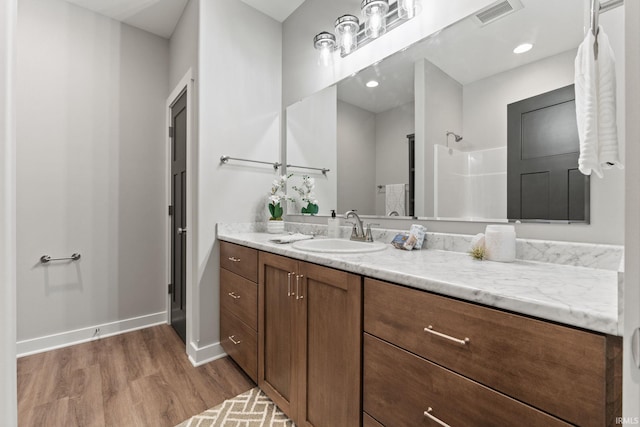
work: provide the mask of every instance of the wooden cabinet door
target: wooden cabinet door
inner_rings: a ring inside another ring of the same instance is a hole
[[[296,275],[297,261],[268,253],[260,252],[259,257],[259,269],[258,360],[258,385],[285,413],[292,417],[296,409],[295,405],[296,397],[294,357],[294,320],[295,296],[292,287]]]
[[[297,292],[295,301],[296,307],[296,355],[298,370],[298,409],[295,422],[300,426],[329,427],[350,427],[359,426],[361,421],[361,369],[362,307],[361,303],[362,281],[360,276],[308,263],[300,262],[295,285]]]

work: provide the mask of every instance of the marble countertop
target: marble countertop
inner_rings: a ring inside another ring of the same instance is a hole
[[[261,232],[238,232],[224,229],[218,229],[218,239],[273,253],[407,286],[565,324],[612,335],[621,335],[621,325],[618,307],[620,278],[617,271],[519,260],[512,263],[473,260],[467,253],[431,249],[412,251],[399,250],[390,245],[383,251],[360,254],[311,253],[295,249],[289,244],[277,244],[268,241],[275,235]]]

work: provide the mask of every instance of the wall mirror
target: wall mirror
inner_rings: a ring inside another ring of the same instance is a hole
[[[474,14],[411,46],[287,108],[287,163],[331,168],[329,175],[316,177],[320,214],[328,214],[332,208],[341,213],[354,208],[364,215],[383,216],[395,215],[432,219],[479,221],[507,221],[507,105],[570,85],[574,79],[574,60],[578,45],[582,42],[588,17],[585,0],[508,0],[501,10],[513,9],[503,14],[497,9],[481,17]],[[513,50],[525,42],[533,45],[529,51],[518,54]],[[290,212],[301,212],[294,207]]]

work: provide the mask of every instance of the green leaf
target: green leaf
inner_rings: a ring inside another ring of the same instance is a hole
[[[269,211],[271,215],[271,218],[276,219],[282,217],[283,213],[283,209],[280,204],[280,203],[276,204],[270,204],[268,205]]]

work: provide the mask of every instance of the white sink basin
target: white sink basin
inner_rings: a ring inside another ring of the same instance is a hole
[[[380,242],[363,242],[344,239],[314,239],[295,242],[292,245],[293,248],[305,251],[325,253],[361,253],[381,251],[386,249],[387,245]]]

